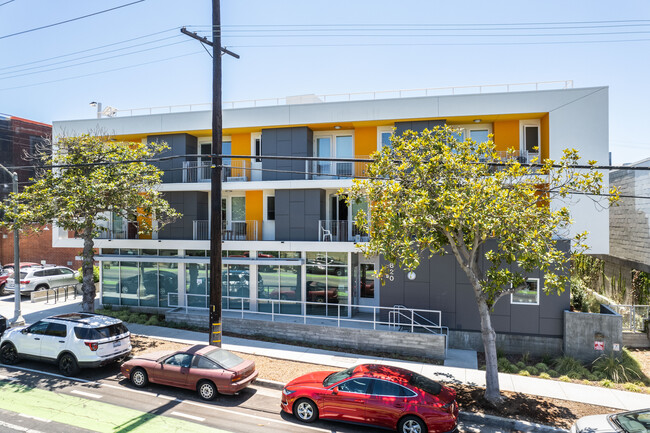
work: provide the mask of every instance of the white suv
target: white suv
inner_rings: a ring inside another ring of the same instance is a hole
[[[31,267],[21,269],[20,276],[20,290],[21,294],[40,290],[45,290],[53,288],[76,285],[78,283],[77,278],[78,273],[69,268],[61,266],[53,266],[51,267]],[[14,277],[7,278],[5,293],[14,293],[15,285]]]
[[[80,368],[98,367],[127,357],[131,353],[130,332],[120,320],[106,316],[86,313],[69,313],[45,318],[29,326],[17,327],[6,330],[0,338],[0,361],[4,364],[14,364],[21,359],[33,359],[58,364],[59,369],[64,375],[69,376],[77,374]]]

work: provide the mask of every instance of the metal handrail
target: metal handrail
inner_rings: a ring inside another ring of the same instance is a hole
[[[502,89],[506,92],[511,92],[513,88],[530,87],[537,91],[542,87],[547,88],[568,89],[573,88],[573,80],[559,80],[554,81],[477,85],[441,87],[363,92],[316,95],[302,95],[302,97],[284,97],[230,101],[223,102],[221,107],[228,109],[288,105],[295,105],[309,103],[387,99],[393,97],[399,98],[423,96],[438,96],[448,94],[454,95],[459,94],[470,94],[467,90],[476,89],[478,93],[482,94],[486,91],[497,89]],[[115,110],[115,116],[123,115],[124,116],[162,114],[193,111],[198,107],[203,111],[212,109],[212,103],[200,103],[196,104],[187,104]]]
[[[622,328],[626,331],[639,332],[643,330],[643,324],[644,320],[650,319],[650,305],[613,304],[608,306],[623,318],[622,323]]]

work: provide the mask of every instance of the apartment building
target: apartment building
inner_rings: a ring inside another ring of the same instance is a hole
[[[287,98],[270,105],[223,109],[223,154],[250,156],[246,159],[225,158],[223,177],[223,311],[272,313],[280,315],[353,317],[364,314],[376,315],[396,305],[439,313],[433,321],[457,334],[459,341],[480,341],[478,313],[472,290],[452,256],[432,258],[411,275],[394,268],[383,286],[371,273],[383,264],[382,257],[365,257],[355,245],[369,239],[353,226],[353,217],[361,204],[348,206],[343,191],[352,184],[352,177],[363,175],[366,165],[358,162],[267,159],[259,156],[315,156],[327,158],[365,158],[390,143],[390,135],[408,130],[420,131],[444,123],[458,128],[463,136],[485,141],[491,133],[499,151],[514,148],[523,163],[535,157],[560,159],[564,148],[577,148],[584,159],[608,162],[608,89],[604,87],[494,93],[362,99],[329,102],[322,98]],[[152,113],[118,113],[117,117],[53,122],[55,133],[77,134],[100,129],[120,140],[165,141],[176,158],[157,163],[165,173],[161,190],[183,218],[146,238],[137,235],[137,219],[113,218],[96,244],[101,254],[101,303],[165,309],[180,307],[193,308],[200,314],[207,308],[210,200],[211,111]],[[543,293],[543,275],[530,274],[530,292],[499,301],[492,314],[496,331],[505,334],[562,338],[563,329],[562,311],[569,309],[569,293],[548,296]],[[559,233],[558,237],[570,237],[573,233],[588,230],[593,254],[609,252],[609,211],[596,209],[591,200],[580,196],[569,203],[575,222],[569,233]],[[82,246],[65,231],[54,229],[53,245],[57,247]]]

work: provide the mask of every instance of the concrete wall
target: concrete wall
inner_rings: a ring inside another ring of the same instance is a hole
[[[325,191],[321,189],[293,189],[289,190],[276,190],[275,197],[275,241],[317,241],[319,236],[319,219],[325,219]]]
[[[548,355],[552,356],[561,355],[563,350],[563,341],[562,337],[551,337],[528,335],[499,333],[497,336],[497,350],[501,351],[505,353],[520,354],[528,353],[534,356],[541,356]],[[483,342],[480,332],[462,331],[455,330],[450,332],[449,337],[449,348],[453,349],[476,350],[474,351],[484,352]]]
[[[605,313],[583,313],[564,311],[564,353],[569,356],[579,359],[586,362],[591,362],[604,354],[619,354],[623,346],[622,325],[622,318],[620,315]],[[604,350],[595,350],[595,341],[604,341]],[[618,344],[619,351],[614,351],[614,345]]]
[[[295,127],[291,128],[262,129],[262,155],[275,156],[313,156],[313,134],[310,128],[304,127]],[[281,170],[279,171],[262,171],[262,180],[296,180],[305,179],[305,160],[299,160],[262,159],[262,168],[265,170]]]
[[[334,327],[291,323],[273,322],[257,320],[230,318],[223,318],[223,332],[229,332],[243,335],[274,338],[300,343],[316,344],[335,348],[350,349],[361,351],[381,352],[443,360],[446,356],[445,341],[445,336],[428,334],[380,331],[364,329],[338,328]],[[197,326],[208,327],[208,315],[186,315],[175,313],[166,315],[166,320],[192,324]]]

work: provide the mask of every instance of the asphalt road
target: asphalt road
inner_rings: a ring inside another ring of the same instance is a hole
[[[162,433],[169,431],[252,433],[262,432],[311,433],[316,432],[339,433],[366,433],[377,432],[376,428],[324,421],[308,425],[300,423],[291,416],[280,412],[280,391],[253,385],[236,396],[220,396],[212,402],[204,402],[192,391],[151,384],[143,389],[136,388],[120,375],[118,365],[112,365],[96,369],[85,369],[74,379],[59,376],[56,366],[24,360],[16,366],[0,366],[0,433],[11,432],[75,433],[89,431],[112,432],[151,432]],[[503,430],[498,430],[476,425],[461,425],[460,432],[508,433]]]

